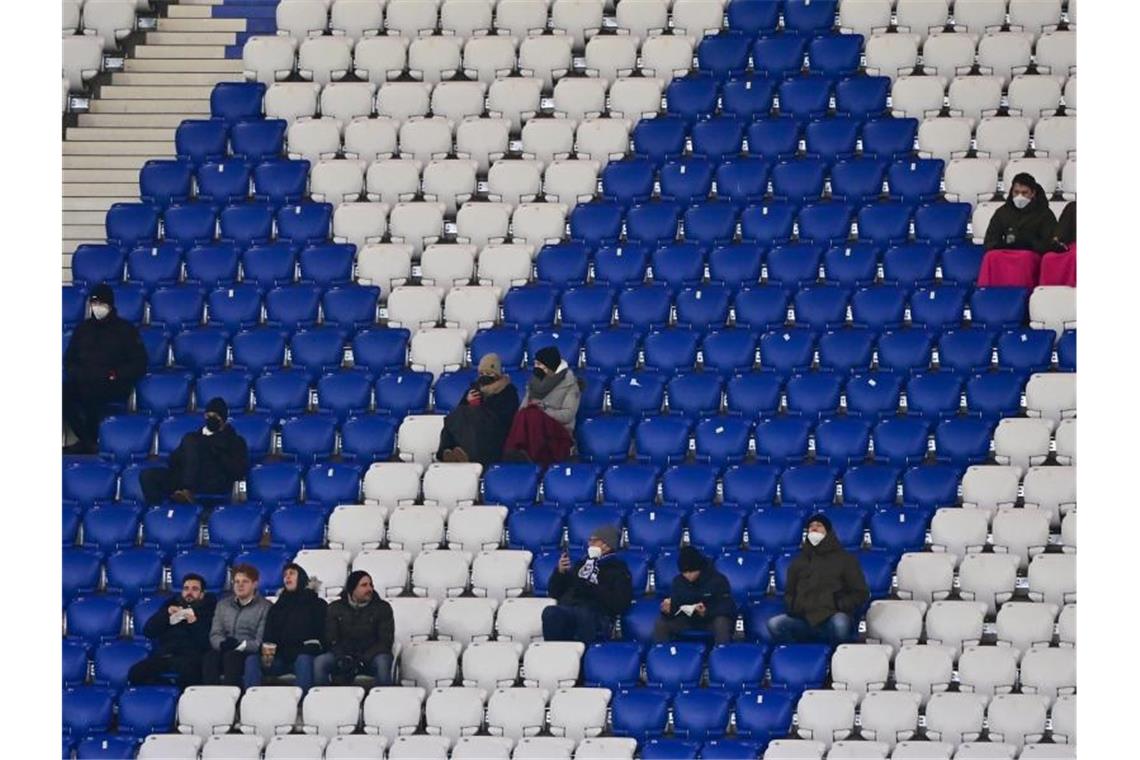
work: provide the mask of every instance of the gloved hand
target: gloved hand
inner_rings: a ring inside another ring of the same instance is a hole
[[[361,663],[355,656],[346,654],[336,658],[333,671],[333,679],[339,683],[350,684],[361,670]]]
[[[235,649],[240,642],[235,637],[227,637],[220,643],[220,651],[227,652]]]
[[[304,641],[301,648],[302,654],[313,655],[318,655],[322,653],[323,649],[320,641],[315,639],[314,639]]]

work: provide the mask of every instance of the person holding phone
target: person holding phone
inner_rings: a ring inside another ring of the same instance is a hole
[[[661,603],[661,616],[655,624],[653,636],[656,642],[666,642],[685,631],[698,630],[711,632],[716,644],[730,643],[734,634],[737,610],[727,578],[713,567],[712,563],[694,547],[686,546],[681,549],[678,556],[679,574],[673,579],[669,595]]]
[[[548,583],[548,594],[557,600],[557,604],[545,608],[542,613],[543,639],[550,641],[578,641],[588,643],[609,637],[615,619],[627,611],[632,601],[632,579],[626,563],[613,553],[620,543],[620,531],[616,526],[604,525],[594,530],[589,539],[586,557],[576,563],[564,552]]]
[[[477,462],[485,465],[500,461],[506,438],[519,404],[518,392],[508,376],[502,372],[501,360],[498,355],[491,353],[483,356],[479,362],[477,377],[458,404],[446,417],[436,458],[445,462]]]

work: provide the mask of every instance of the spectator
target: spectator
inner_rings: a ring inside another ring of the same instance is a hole
[[[314,683],[314,659],[323,652],[322,638],[324,634],[327,605],[311,586],[307,572],[297,563],[288,563],[283,570],[283,587],[267,615],[259,659],[249,656],[245,662],[245,683],[248,687],[261,685],[263,676],[276,677],[292,672],[296,677],[296,685],[306,692]]]
[[[1014,176],[1007,201],[1000,207],[992,217],[985,235],[985,247],[987,251],[997,249],[1033,251],[1040,254],[1053,249],[1052,243],[1057,221],[1049,207],[1045,192],[1032,175],[1023,172]]]
[[[1053,240],[1054,250],[1047,253],[1041,258],[1039,284],[1045,286],[1064,286],[1073,287],[1077,286],[1076,205],[1075,200],[1068,203],[1062,212]]]
[[[394,620],[391,606],[375,592],[372,579],[368,573],[357,570],[349,575],[339,600],[329,605],[326,620],[325,644],[328,650],[316,658],[314,665],[316,685],[351,684],[358,674],[374,675],[377,685],[389,685],[392,681]]]
[[[834,533],[829,519],[823,513],[808,517],[806,527],[807,533],[799,554],[793,560],[788,568],[784,602],[789,613],[775,616],[768,621],[768,629],[773,639],[779,643],[821,641],[834,644],[848,641],[854,629],[853,613],[870,597],[861,567],[856,557],[842,548]]]
[[[257,658],[262,640],[271,603],[258,593],[259,574],[255,566],[240,564],[233,568],[233,593],[223,598],[217,605],[209,637],[211,650],[206,653],[203,663],[203,681],[207,684],[242,685],[247,657]]]
[[[616,618],[626,612],[632,602],[632,580],[625,562],[613,554],[620,541],[620,533],[617,527],[607,525],[597,528],[590,537],[586,557],[572,566],[568,553],[563,553],[556,569],[549,579],[549,595],[557,600],[557,604],[544,609],[542,615],[543,639],[550,641],[578,641],[589,643],[609,636]]]
[[[146,621],[143,630],[145,636],[156,643],[151,654],[131,667],[128,674],[128,682],[133,685],[169,685],[171,674],[178,688],[184,689],[201,681],[203,656],[210,648],[209,636],[215,609],[216,599],[204,590],[205,582],[203,577],[193,572],[183,576],[181,594],[172,597]]]
[[[672,581],[669,596],[661,602],[661,616],[656,623],[653,635],[656,642],[664,642],[676,637],[682,632],[692,630],[711,631],[716,644],[730,643],[735,631],[736,607],[728,580],[695,548],[687,546],[681,549],[679,555],[679,573]]]
[[[505,458],[517,461],[529,461],[545,465],[568,458],[573,450],[573,434],[580,398],[580,387],[574,375],[556,347],[548,346],[536,352],[533,376],[529,380],[521,408],[515,416],[505,444]]]
[[[1055,249],[1059,251],[1065,250],[1077,241],[1077,202],[1073,200],[1066,204],[1059,219],[1054,237]]]
[[[200,430],[187,433],[170,456],[167,467],[146,469],[140,473],[140,486],[149,505],[159,504],[168,497],[178,503],[192,503],[196,493],[229,495],[235,482],[244,478],[249,468],[248,448],[246,442],[228,422],[228,407],[222,398],[214,398],[206,405],[204,427]]]
[[[97,452],[99,425],[106,416],[110,403],[127,401],[135,383],[146,373],[147,355],[138,330],[118,315],[114,303],[114,294],[110,286],[101,283],[92,289],[89,298],[91,316],[75,328],[64,354],[63,419],[78,441],[64,449],[65,454],[92,454]]]
[[[500,461],[504,444],[514,416],[519,407],[519,394],[507,375],[503,375],[500,358],[494,353],[483,356],[478,365],[478,376],[457,407],[446,416],[437,458],[446,462],[477,462],[485,465]]]

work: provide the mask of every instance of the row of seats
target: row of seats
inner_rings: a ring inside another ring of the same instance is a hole
[[[76,0],[62,0],[62,31],[65,36],[80,34],[97,38],[108,52],[116,50],[122,40],[131,34],[136,25],[136,0],[87,0],[83,2]]]
[[[1035,33],[1062,25],[1070,29],[1076,27],[1077,1],[1047,0],[984,0],[952,5],[951,0],[841,0],[838,9],[840,27],[866,34],[891,28],[919,35],[923,38],[939,36],[946,29],[965,32],[977,37],[987,31],[1005,26]]]
[[[1035,156],[1066,158],[1076,150],[1075,128],[1076,116],[1044,116],[1033,126],[1021,117],[985,117],[974,127],[967,118],[955,117],[926,118],[918,129],[918,148],[921,153],[948,161],[953,157],[962,156],[973,148],[981,155],[997,160],[1003,165],[1011,158],[1025,153],[1032,143]],[[1075,159],[1071,168],[1066,166],[1064,183],[1076,187],[1071,175],[1075,172]]]
[[[891,109],[895,115],[919,119],[940,114],[945,110],[948,115],[968,118],[975,124],[983,117],[993,115],[1005,106],[1010,114],[1033,120],[1041,116],[1059,112],[1062,105],[1066,114],[1077,110],[1077,78],[1074,73],[1063,85],[1053,76],[1017,74],[1005,87],[1000,77],[982,74],[956,76],[948,82],[937,75],[907,75],[898,77],[891,88]]]
[[[1042,34],[1031,31],[988,31],[979,37],[966,34],[935,34],[924,39],[920,34],[875,32],[867,40],[864,52],[864,64],[867,72],[895,78],[898,74],[909,74],[917,67],[948,80],[960,73],[975,68],[1001,78],[1003,85],[1008,85],[1013,73],[1021,73],[1032,65],[1038,75],[1056,76],[1062,83],[1076,67],[1076,31],[1049,31]]]

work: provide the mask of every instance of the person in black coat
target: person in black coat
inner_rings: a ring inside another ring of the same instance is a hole
[[[327,604],[310,585],[309,577],[304,569],[296,563],[288,563],[283,570],[283,587],[267,616],[264,636],[261,647],[261,656],[247,658],[245,664],[246,671],[244,681],[247,687],[261,685],[263,676],[276,677],[292,672],[296,677],[296,685],[306,693],[313,684],[315,658],[323,653]]]
[[[836,644],[849,640],[855,628],[853,615],[870,597],[861,566],[855,556],[842,548],[826,515],[817,514],[808,518],[806,525],[807,533],[800,552],[790,564],[786,578],[785,603],[788,613],[774,616],[767,623],[770,634],[777,643],[820,641]]]
[[[1072,200],[1064,208],[1059,219],[1054,237],[1056,250],[1066,250],[1070,245],[1075,243],[1077,239],[1076,217],[1077,211],[1077,201]]]
[[[686,546],[680,550],[678,561],[680,572],[672,582],[669,596],[661,602],[661,616],[655,624],[653,636],[656,642],[665,642],[688,630],[712,631],[716,645],[729,643],[733,637],[737,612],[728,579],[713,567],[712,563],[694,547]]]
[[[205,586],[204,577],[194,573],[188,573],[183,577],[181,594],[170,598],[167,603],[146,621],[143,630],[145,636],[156,643],[151,654],[131,667],[128,673],[128,682],[133,685],[169,685],[172,678],[180,689],[200,683],[203,657],[210,647],[209,637],[216,601],[213,595],[204,591]]]
[[[1057,221],[1049,206],[1045,191],[1031,174],[1022,172],[1013,178],[1007,201],[994,213],[986,232],[984,242],[985,250],[1002,249],[1027,250],[1044,253],[1055,249],[1054,238]]]
[[[457,407],[446,416],[436,459],[447,462],[476,462],[487,465],[501,460],[504,443],[519,405],[518,392],[508,376],[503,374],[500,358],[494,353],[483,356],[478,365],[478,376]]]
[[[136,382],[145,375],[148,356],[136,327],[120,317],[115,309],[113,292],[110,286],[102,283],[93,288],[89,297],[91,316],[75,328],[64,354],[63,419],[78,441],[63,450],[68,454],[92,454],[98,451],[98,431],[110,404],[127,400]]]
[[[228,407],[222,398],[213,398],[206,406],[204,427],[199,431],[187,433],[170,457],[167,467],[146,469],[140,473],[140,486],[149,505],[161,504],[168,496],[178,503],[193,503],[195,493],[228,494],[236,481],[245,477],[249,467],[248,447],[245,441],[228,422]]]
[[[613,554],[620,541],[620,533],[617,527],[606,525],[595,529],[589,540],[586,558],[573,565],[568,554],[563,554],[548,583],[548,595],[558,600],[557,604],[542,609],[543,639],[550,641],[579,641],[588,643],[609,637],[615,620],[629,609],[632,601],[632,580],[626,562]]]
[[[328,606],[324,640],[327,650],[317,657],[314,663],[316,685],[325,686],[334,683],[351,685],[357,675],[375,676],[377,686],[389,685],[392,681],[394,630],[394,618],[391,605],[375,592],[371,576],[366,572],[357,570],[349,574],[339,599]]]

